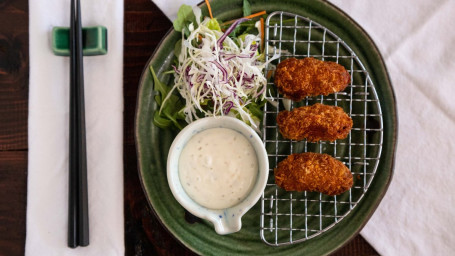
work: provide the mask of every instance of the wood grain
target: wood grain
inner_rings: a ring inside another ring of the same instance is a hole
[[[125,120],[124,142],[125,186],[125,227],[126,255],[195,255],[191,251],[183,246],[173,237],[163,227],[150,208],[141,187],[138,177],[136,154],[134,143],[134,116],[139,78],[146,63],[163,36],[172,25],[158,8],[149,0],[125,0],[124,78]],[[378,255],[376,251],[359,235],[332,255],[334,256],[355,255]]]
[[[27,151],[0,151],[0,255],[24,255],[25,236],[26,206],[27,174]]]
[[[0,120],[0,255],[23,255],[24,251],[26,227],[27,156],[28,81],[28,71],[29,67],[28,56],[28,0],[23,0],[0,0]]]
[[[27,0],[18,0],[16,1],[0,1],[0,15],[1,19],[0,28],[0,126],[0,150],[22,150],[27,149],[27,128],[28,106],[28,9]]]

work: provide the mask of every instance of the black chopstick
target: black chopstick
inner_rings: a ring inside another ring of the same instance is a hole
[[[69,203],[68,226],[68,246],[72,248],[89,245],[88,197],[87,180],[86,136],[85,123],[85,111],[84,88],[82,38],[82,33],[80,4],[80,0],[71,0],[70,37],[70,129],[69,152]]]
[[[74,39],[75,41],[75,26],[73,25],[75,18],[75,10],[73,0],[71,2],[69,46],[70,46],[70,105],[69,109],[70,113],[69,126],[69,194],[68,203],[69,207],[68,216],[68,247],[74,248],[78,246],[77,237],[77,200],[78,196],[77,193],[78,161],[77,130],[77,104],[76,75],[76,59],[74,56],[76,53]]]
[[[83,61],[83,49],[80,0],[76,0],[76,19],[77,21],[75,25],[76,29],[76,49],[77,53],[76,58],[77,65],[78,91],[79,104],[78,107],[78,117],[80,130],[79,145],[79,159],[80,169],[78,180],[79,184],[78,197],[79,202],[78,215],[78,241],[80,246],[85,246],[89,245],[89,230],[88,207],[88,198],[87,175],[86,139],[85,118],[84,82]]]

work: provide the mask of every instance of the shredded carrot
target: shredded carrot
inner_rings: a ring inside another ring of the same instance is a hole
[[[259,16],[266,14],[266,11],[263,11],[259,12],[243,17],[244,18],[249,19]],[[227,25],[235,22],[237,19],[229,21],[228,21],[221,24],[222,25]]]
[[[208,8],[209,14],[211,19],[213,19],[213,17],[211,7],[208,0],[205,0],[205,2]]]
[[[265,9],[264,11],[263,11],[249,15],[245,17],[244,18],[248,19],[263,15],[267,14],[266,13]]]
[[[273,71],[271,70],[269,70],[266,76],[267,79],[271,78],[271,77],[273,73]]]
[[[261,29],[260,34],[261,38],[260,51],[263,52],[264,48],[264,40],[265,36],[264,33],[265,35],[264,24],[264,20],[261,16],[260,21],[260,31]]]

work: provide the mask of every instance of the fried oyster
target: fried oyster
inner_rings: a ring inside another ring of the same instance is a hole
[[[278,64],[275,74],[275,84],[280,92],[286,97],[295,101],[299,101],[308,96],[326,95],[344,90],[350,82],[350,75],[343,66],[334,62],[327,61],[323,61],[311,57],[302,59],[291,58],[287,59]]]
[[[291,111],[281,111],[277,117],[277,122],[280,132],[284,138],[296,140],[301,140],[306,139],[311,142],[315,142],[321,140],[333,141],[338,139],[342,139],[346,138],[353,126],[353,120],[344,112],[342,108],[335,106],[331,106],[317,103],[313,105],[295,108]]]
[[[340,161],[327,154],[323,154],[307,152],[308,153],[293,154],[289,156],[284,160],[280,162],[274,170],[276,184],[287,191],[316,191],[331,196],[343,193],[351,188],[353,184],[353,176],[349,169]]]

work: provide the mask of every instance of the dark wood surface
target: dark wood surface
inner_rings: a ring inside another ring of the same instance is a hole
[[[28,50],[28,0],[0,0],[0,255],[24,255],[26,226],[27,164],[28,143],[27,136],[29,55]],[[124,99],[125,105],[124,128],[124,153],[125,241],[126,255],[195,255],[170,235],[162,226],[149,207],[139,182],[137,171],[136,154],[134,140],[134,115],[136,103],[137,89],[139,78],[146,62],[163,36],[171,26],[170,22],[158,8],[149,0],[125,0],[125,22],[124,31],[125,35],[124,54]],[[376,251],[358,234],[353,240],[332,255],[378,255]]]
[[[28,89],[28,71],[29,67],[28,58],[28,0],[0,0],[0,255],[24,255],[25,238],[27,175],[27,147]]]

